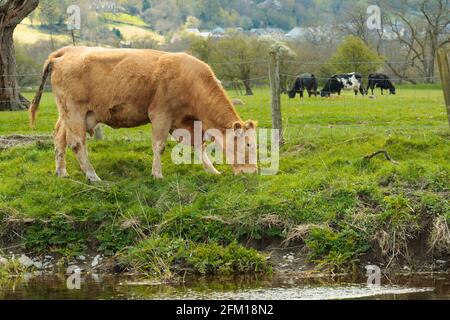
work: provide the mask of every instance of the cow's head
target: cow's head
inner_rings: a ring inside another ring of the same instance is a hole
[[[396,91],[395,87],[391,84],[389,90],[391,95],[396,95]]]
[[[224,147],[227,161],[231,166],[235,175],[249,173],[258,173],[257,158],[257,140],[256,131],[257,123],[250,120],[245,122],[238,121],[233,124],[231,129],[226,132]]]
[[[296,96],[296,92],[297,94],[296,90],[290,90],[289,92],[288,90],[288,95],[290,99],[294,99]]]

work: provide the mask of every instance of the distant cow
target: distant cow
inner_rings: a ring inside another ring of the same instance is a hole
[[[378,87],[379,88],[381,89],[381,94],[383,95],[384,94],[384,90],[389,90],[390,94],[394,95],[396,94],[396,90],[394,86],[388,76],[384,74],[370,74],[368,78],[368,85],[367,90],[368,92],[370,88],[373,96],[374,92],[374,88]]]
[[[299,93],[301,98],[305,97],[304,96],[304,91],[306,90],[310,98],[313,95],[317,96],[318,92],[317,90],[318,88],[318,81],[314,74],[305,73],[297,77],[292,88],[289,92],[289,98],[295,98],[296,94]]]
[[[152,132],[153,162],[152,175],[158,179],[162,179],[161,156],[164,151],[169,134],[178,129],[185,129],[194,136],[195,122],[201,121],[203,130],[215,129],[226,135],[222,138],[217,138],[214,142],[225,151],[237,138],[254,129],[256,125],[253,121],[242,121],[210,67],[194,57],[184,53],[170,53],[152,50],[112,49],[81,47],[65,47],[51,54],[45,64],[42,82],[30,108],[31,124],[33,125],[46,80],[50,75],[59,116],[54,133],[56,172],[59,177],[67,177],[65,156],[67,146],[73,150],[82,170],[90,182],[100,181],[87,156],[86,133],[93,134],[96,124],[103,123],[113,128],[130,128],[152,123]],[[219,174],[209,158],[203,143],[195,143],[194,146],[201,156],[205,170],[211,173]],[[256,164],[244,163],[232,163],[232,168],[235,174],[244,173],[254,173],[258,170]],[[244,148],[236,148],[233,155],[235,160],[246,156],[252,145],[256,145],[256,137],[252,136]],[[194,141],[182,140],[183,143],[190,144]]]
[[[353,72],[353,73],[334,75],[327,81],[321,93],[321,97],[328,97],[332,94],[336,93],[340,95],[342,90],[353,90],[356,96],[360,92],[363,96],[365,93],[362,83],[362,75],[358,73]]]

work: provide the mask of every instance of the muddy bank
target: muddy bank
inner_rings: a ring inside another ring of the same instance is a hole
[[[10,148],[19,146],[23,146],[29,144],[49,141],[52,137],[49,135],[11,135],[9,136],[0,136],[0,151],[9,149]]]
[[[387,259],[370,259],[374,255],[368,254],[351,270],[345,270],[339,271],[322,268],[309,260],[307,247],[301,246],[287,248],[273,248],[260,252],[265,255],[272,270],[268,274],[301,278],[332,277],[337,276],[359,278],[366,276],[366,265],[377,265],[385,275],[424,273],[433,273],[437,272],[450,273],[450,257],[430,258],[426,260],[420,259],[398,259],[394,261]],[[38,255],[34,253],[24,253],[9,251],[0,255],[0,270],[16,274],[31,272],[38,272],[38,274],[69,274],[77,270],[84,274],[121,274],[149,276],[141,271],[123,263],[119,256],[106,256],[96,251],[89,254],[69,258],[54,254]],[[196,275],[195,270],[184,269],[184,275]],[[177,282],[178,277],[175,273],[171,279],[168,278],[164,281]]]

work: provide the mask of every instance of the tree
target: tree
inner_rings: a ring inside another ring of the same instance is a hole
[[[373,45],[375,48],[378,54],[381,54],[382,49],[383,39],[385,35],[385,27],[383,23],[387,20],[387,15],[385,10],[381,10],[381,29],[371,30],[368,28],[367,23],[368,16],[367,11],[367,3],[359,3],[354,5],[353,9],[348,11],[347,15],[344,15],[339,24],[339,28],[344,35],[352,35],[360,38],[367,46]]]
[[[40,0],[0,0],[0,111],[9,110],[18,110],[27,108],[29,103],[26,99],[21,96],[16,77],[16,62],[13,38],[13,34],[16,26],[38,6]]]
[[[232,81],[242,81],[246,91],[246,95],[253,95],[252,86],[252,79],[267,75],[267,65],[266,61],[268,56],[268,47],[266,43],[255,37],[249,37],[237,32],[229,32],[227,36],[219,40],[211,39],[203,40],[199,39],[191,44],[191,50],[193,54],[206,62],[211,63],[213,68],[217,75],[221,80]]]
[[[145,10],[150,9],[151,5],[151,4],[149,0],[143,0],[142,7],[142,12],[147,11]]]
[[[60,24],[64,21],[66,13],[65,9],[67,8],[63,0],[40,0],[40,4],[38,9],[38,13],[39,17],[50,29],[54,29],[56,25]]]
[[[193,16],[188,16],[186,19],[186,21],[184,27],[187,28],[199,28],[201,23],[201,21],[197,18]]]
[[[160,1],[162,2],[153,3],[150,9],[146,10],[143,15],[144,20],[151,24],[155,29],[161,32],[168,32],[177,29],[183,22],[181,21],[178,1],[172,0]]]
[[[349,36],[344,39],[342,44],[338,47],[336,53],[330,58],[330,69],[333,73],[354,72],[361,73],[365,75],[376,72],[382,66],[382,59],[375,51],[367,46],[361,39],[354,36]]]
[[[450,23],[449,4],[449,0],[419,0],[418,5],[419,10],[414,15],[409,13],[406,9],[395,14],[395,18],[390,19],[390,25],[398,40],[408,52],[411,65],[415,66],[426,79],[428,83],[433,83],[435,79],[435,64],[436,54],[439,49],[450,43],[450,37],[446,31]],[[408,8],[407,3],[403,0],[404,8]]]

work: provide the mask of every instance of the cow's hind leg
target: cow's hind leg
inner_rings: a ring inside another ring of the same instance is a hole
[[[87,178],[90,182],[98,182],[102,180],[97,176],[95,171],[88,158],[87,148],[86,141],[86,118],[80,115],[76,115],[71,117],[67,122],[67,142],[75,154],[79,163],[81,169],[85,174]]]
[[[67,177],[68,175],[66,168],[66,163],[65,159],[67,146],[66,133],[66,128],[64,122],[60,118],[55,126],[54,135],[55,156],[56,168],[56,175],[59,177]]]

